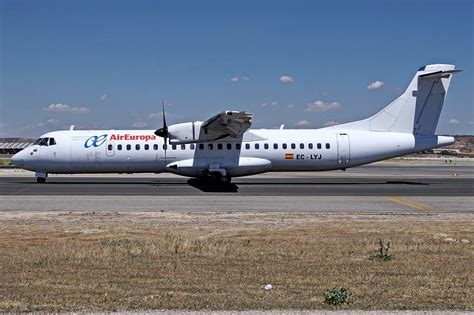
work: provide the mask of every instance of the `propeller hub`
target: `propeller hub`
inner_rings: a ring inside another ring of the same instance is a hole
[[[154,132],[155,134],[156,135],[160,137],[166,137],[168,136],[168,132],[167,128],[160,128]]]

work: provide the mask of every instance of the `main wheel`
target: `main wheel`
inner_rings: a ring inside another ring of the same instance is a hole
[[[35,180],[37,180],[37,183],[45,183],[46,182],[46,178],[42,177],[39,177]]]
[[[220,180],[221,180],[221,182],[228,184],[230,184],[232,179],[231,176],[227,175],[226,176],[222,176]]]
[[[231,182],[231,177],[228,175],[222,176],[221,173],[217,173],[217,172],[215,173],[210,173],[209,175],[209,179],[214,183],[221,183],[230,184]]]

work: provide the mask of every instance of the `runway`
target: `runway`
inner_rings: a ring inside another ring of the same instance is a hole
[[[364,177],[350,177],[344,178],[315,175],[314,177],[298,178],[276,177],[269,178],[261,177],[253,177],[241,179],[235,179],[233,183],[228,185],[183,178],[171,178],[159,179],[143,177],[108,178],[98,177],[57,177],[49,178],[47,184],[37,184],[34,179],[19,177],[6,177],[0,178],[1,195],[36,195],[40,196],[53,195],[72,196],[76,195],[99,196],[178,196],[213,195],[268,196],[375,196],[385,195],[424,196],[473,196],[473,179],[456,177],[448,178],[405,178],[391,177],[383,178],[370,176]]]
[[[37,195],[41,196],[52,195],[72,196],[77,195],[100,196],[175,196],[214,195],[267,196],[377,196],[385,195],[394,196],[472,196],[474,192],[474,172],[472,167],[405,167],[386,165],[376,165],[356,168],[346,171],[291,173],[270,173],[233,179],[232,184],[217,184],[210,182],[166,174],[126,175],[88,175],[61,175],[49,177],[46,184],[36,184],[32,173],[28,176],[0,176],[0,195]]]
[[[57,210],[164,211],[168,210],[193,211],[336,211],[352,210],[357,211],[440,211],[471,212],[474,201],[474,168],[467,166],[407,166],[395,164],[375,164],[346,171],[292,173],[271,173],[234,179],[231,185],[218,184],[170,175],[151,174],[141,175],[121,175],[105,176],[95,175],[53,176],[49,178],[46,184],[37,184],[32,176],[13,176],[6,174],[0,175],[0,210]]]

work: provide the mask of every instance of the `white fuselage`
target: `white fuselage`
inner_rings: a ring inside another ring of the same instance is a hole
[[[35,171],[38,182],[45,182],[48,173],[118,173],[169,172],[192,177],[209,177],[230,181],[231,177],[242,176],[272,171],[322,171],[347,168],[454,143],[454,138],[434,135],[449,85],[453,74],[459,72],[454,65],[442,64],[434,64],[420,67],[405,92],[378,113],[366,119],[326,128],[307,130],[284,130],[250,129],[252,116],[249,112],[224,111],[203,122],[188,122],[167,126],[163,106],[163,128],[156,130],[123,130],[59,131],[44,134],[36,143],[12,157],[12,162],[19,167]],[[164,145],[165,139],[176,145]]]
[[[331,127],[311,130],[276,130],[268,129],[250,130],[240,139],[229,138],[219,141],[179,145],[168,145],[165,150],[163,138],[154,135],[154,130],[124,130],[58,131],[45,134],[41,138],[54,138],[54,145],[32,145],[14,156],[13,163],[23,168],[43,173],[141,173],[150,172],[154,173],[169,172],[192,177],[201,177],[214,170],[225,170],[226,174],[233,177],[242,176],[272,171],[322,171],[348,168],[427,149],[454,143],[453,137],[429,136],[417,136],[406,133],[344,130]]]

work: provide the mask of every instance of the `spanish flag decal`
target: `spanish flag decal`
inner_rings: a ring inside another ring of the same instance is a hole
[[[285,153],[285,159],[294,159],[294,154],[290,153]]]

